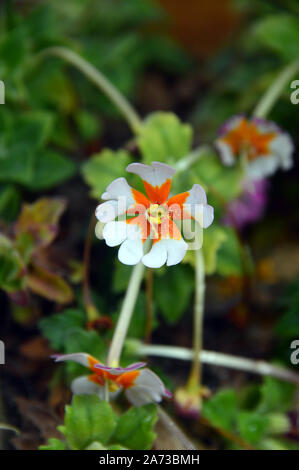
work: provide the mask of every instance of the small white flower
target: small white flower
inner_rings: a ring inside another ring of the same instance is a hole
[[[118,367],[116,368],[105,366],[92,356],[86,353],[74,353],[72,354],[52,356],[56,362],[60,362],[70,360],[87,367],[92,373],[88,376],[82,376],[74,379],[71,385],[72,392],[75,394],[94,394],[98,395],[100,399],[104,399],[105,393],[105,386],[108,385],[108,390],[111,397],[115,397],[123,389],[127,398],[132,405],[139,406],[149,403],[161,401],[163,397],[171,397],[171,393],[166,389],[163,383],[156,374],[154,374],[149,368],[144,368],[146,364],[142,362],[133,364],[125,368]]]
[[[254,118],[250,120],[243,116],[235,116],[226,122],[219,132],[219,136],[215,143],[224,164],[228,166],[234,165],[239,158],[245,158],[246,170],[248,178],[252,180],[258,180],[271,175],[279,168],[287,170],[292,166],[293,162],[292,155],[294,150],[294,146],[291,137],[274,123],[264,119]]]
[[[120,245],[118,257],[121,262],[128,265],[135,265],[141,261],[146,266],[152,268],[159,268],[165,263],[169,266],[180,263],[184,257],[189,247],[176,223],[188,220],[196,220],[202,228],[206,228],[212,223],[214,215],[212,207],[208,205],[204,189],[196,183],[191,190],[169,198],[172,177],[176,171],[165,163],[153,162],[151,166],[138,163],[130,164],[127,168],[128,172],[139,175],[142,179],[145,188],[146,196],[138,191],[130,187],[125,178],[118,178],[109,185],[101,198],[106,201],[96,208],[96,216],[102,226],[101,235],[105,240],[107,245],[112,247]],[[153,244],[149,253],[144,254],[144,243],[149,237],[153,238]],[[120,216],[126,220],[115,220]]]

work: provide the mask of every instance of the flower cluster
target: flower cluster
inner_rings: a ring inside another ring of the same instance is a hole
[[[175,170],[171,167],[163,163],[153,162],[151,166],[139,163],[130,164],[127,168],[128,172],[139,175],[143,182],[146,195],[130,187],[125,178],[118,178],[109,185],[102,197],[105,202],[99,205],[96,210],[96,217],[104,226],[102,235],[109,247],[119,246],[118,257],[121,262],[128,265],[135,265],[141,261],[146,266],[150,268],[158,268],[165,264],[169,266],[180,263],[184,257],[188,248],[188,244],[184,239],[178,226],[179,222],[195,220],[201,228],[206,228],[212,223],[214,215],[212,207],[207,204],[207,199],[204,189],[196,183],[189,191],[170,197],[171,180]],[[150,237],[154,242],[149,252],[145,253],[144,247],[145,241]],[[126,220],[116,220],[119,216],[123,216]]]
[[[275,123],[262,119],[254,118],[250,120],[243,116],[235,116],[227,121],[222,127],[219,133],[219,136],[215,143],[224,164],[230,166],[235,164],[239,158],[243,158],[246,166],[246,172],[248,179],[254,180],[258,180],[271,175],[279,168],[286,170],[292,166],[292,156],[294,149],[293,143],[289,135],[278,127]]]
[[[58,362],[71,360],[88,368],[92,373],[88,376],[81,376],[74,379],[71,385],[71,389],[74,394],[98,395],[100,399],[104,399],[105,395],[105,387],[108,388],[109,395],[114,396],[118,394],[121,390],[125,390],[125,395],[132,405],[139,406],[153,402],[160,402],[163,397],[171,397],[171,393],[166,389],[163,383],[156,374],[149,369],[144,367],[146,364],[142,362],[133,364],[125,368],[118,367],[114,368],[103,365],[94,357],[86,353],[75,353],[64,355],[57,355],[51,356]]]

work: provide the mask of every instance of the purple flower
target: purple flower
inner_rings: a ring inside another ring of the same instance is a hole
[[[263,217],[267,203],[269,183],[266,179],[255,181],[250,181],[246,180],[243,184],[243,192],[238,198],[228,203],[226,215],[224,216],[223,221],[224,225],[234,226],[239,229],[241,229],[249,223],[255,222],[259,220]]]

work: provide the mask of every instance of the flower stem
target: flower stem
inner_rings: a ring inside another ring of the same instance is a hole
[[[141,262],[135,266],[132,271],[131,276],[127,290],[125,296],[120,314],[112,340],[109,351],[107,361],[107,365],[111,366],[116,367],[118,366],[123,346],[125,340],[136,302],[138,294],[142,280],[145,268],[145,267]]]
[[[175,166],[176,170],[176,174],[180,173],[185,171],[194,164],[205,154],[211,149],[208,145],[202,145],[197,148],[193,150],[188,154],[184,157],[179,160]]]
[[[167,434],[171,436],[175,446],[175,450],[194,450],[196,449],[194,445],[173,420],[158,404],[157,406],[159,419],[161,423],[167,432]]]
[[[154,315],[153,308],[153,283],[154,273],[153,269],[148,268],[147,270],[146,277],[146,317],[145,336],[145,340],[146,344],[151,342],[151,338],[153,325],[153,313]]]
[[[282,71],[270,87],[266,92],[257,105],[253,112],[253,116],[259,118],[265,118],[269,113],[286,86],[290,81],[295,74],[299,71],[299,60],[295,60],[286,67]]]
[[[201,386],[201,380],[202,370],[200,358],[200,353],[202,348],[203,336],[203,324],[204,304],[205,282],[204,260],[202,250],[200,249],[195,251],[195,296],[194,313],[193,336],[193,360],[190,374],[188,382],[189,386]]]
[[[109,403],[109,385],[107,380],[106,379],[104,386],[104,397],[105,401]]]
[[[51,56],[60,57],[77,68],[100,89],[105,93],[107,97],[111,100],[123,115],[129,124],[133,132],[138,134],[142,125],[141,119],[128,101],[110,81],[96,68],[75,52],[65,47],[60,46],[56,46],[45,49],[39,53],[35,58],[39,60]]]
[[[84,247],[83,260],[83,299],[88,321],[93,322],[101,316],[94,304],[91,296],[89,279],[90,257],[91,246],[92,240],[92,236],[94,232],[96,220],[94,214],[90,220],[87,234]]]
[[[284,367],[274,365],[261,360],[254,360],[242,357],[211,351],[202,350],[199,355],[202,363],[239,370],[240,370],[265,376],[271,376],[278,379],[294,383],[299,385],[299,374],[291,370]],[[131,352],[140,356],[153,356],[184,360],[189,360],[193,358],[194,354],[191,349],[176,346],[156,345],[152,345],[140,344],[136,342],[134,345],[128,343],[128,348]]]

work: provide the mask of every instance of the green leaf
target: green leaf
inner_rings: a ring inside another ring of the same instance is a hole
[[[20,72],[24,63],[28,50],[28,39],[26,34],[26,30],[21,26],[14,29],[5,35],[0,43],[0,51],[1,61],[4,67],[4,73],[9,74],[11,78],[13,74]]]
[[[152,404],[148,404],[137,408],[132,407],[119,418],[116,428],[111,441],[123,444],[126,448],[136,450],[148,450],[152,448],[156,435],[154,431],[154,427],[157,420],[157,410],[156,406]]]
[[[71,159],[62,154],[55,151],[45,149],[38,152],[35,157],[34,161],[33,176],[29,183],[26,184],[30,190],[39,191],[49,189],[71,178],[77,172],[77,167]]]
[[[275,330],[277,335],[281,338],[292,339],[297,337],[298,336],[299,326],[299,322],[298,307],[295,307],[290,310],[283,315],[279,320],[276,326]]]
[[[89,161],[84,164],[82,168],[83,176],[86,182],[91,188],[91,195],[98,200],[109,184],[115,179],[125,175],[125,170],[127,166],[132,160],[131,156],[124,150],[114,151],[106,149],[101,152],[91,157]]]
[[[96,450],[98,451],[107,450],[107,447],[105,447],[99,442],[96,441],[92,443],[84,450]]]
[[[144,163],[150,163],[153,161],[172,163],[187,154],[190,150],[192,138],[192,127],[188,124],[183,124],[175,114],[169,113],[158,112],[150,115],[146,120],[141,130],[140,138],[138,136],[138,144],[142,154]]]
[[[78,450],[85,449],[94,442],[98,441],[104,445],[108,442],[116,427],[117,418],[110,405],[106,402],[100,400],[97,396],[91,395],[78,395],[73,397],[71,406],[66,406],[65,421],[65,425],[63,429],[68,444],[72,450]]]
[[[39,322],[39,326],[42,332],[43,336],[49,340],[52,348],[56,350],[61,351],[64,349],[65,339],[67,335],[71,333],[73,329],[84,328],[85,318],[85,314],[82,310],[74,309],[68,309],[61,313],[59,313],[43,319]]]
[[[86,111],[78,111],[75,116],[76,123],[78,127],[80,134],[83,139],[87,141],[92,139],[99,138],[101,133],[101,124],[99,120],[91,113]]]
[[[35,161],[35,157],[34,153],[31,153],[31,148],[21,142],[17,142],[16,144],[12,146],[9,152],[9,157],[1,157],[1,148],[0,151],[0,181],[7,182],[12,182],[27,185],[33,180]]]
[[[39,450],[66,450],[67,448],[66,444],[60,440],[56,438],[50,438],[48,442],[50,443],[47,445],[43,445],[39,446]]]
[[[92,330],[88,331],[78,327],[79,328],[73,328],[69,331],[67,331],[64,340],[64,345],[63,352],[68,354],[70,353],[85,352],[95,357],[104,362],[107,350],[106,344],[96,331]],[[88,372],[86,368],[80,365],[73,362],[68,361],[65,365],[69,381],[81,374],[85,374]]]
[[[221,428],[230,431],[232,431],[238,412],[238,405],[236,393],[233,389],[225,389],[217,393],[211,398],[203,402],[202,414],[213,426]]]
[[[228,227],[222,229],[226,235],[226,239],[222,243],[218,250],[217,257],[217,271],[221,276],[239,275],[243,272],[241,254],[239,241],[233,229]]]
[[[35,182],[36,174],[37,151],[41,152],[42,147],[44,146],[49,138],[52,128],[53,120],[51,114],[43,112],[28,112],[15,117],[4,116],[3,120],[0,119],[0,131],[1,135],[0,142],[0,181],[9,182],[15,182],[29,186]]]
[[[246,441],[251,444],[257,444],[261,439],[261,438],[265,436],[268,426],[268,420],[267,416],[263,415],[254,412],[240,411],[237,417],[237,424],[238,430],[242,438]]]
[[[205,187],[208,193],[209,201],[211,203],[210,199],[213,195],[213,205],[217,208],[221,202],[221,211],[222,209],[222,202],[234,199],[242,193],[243,170],[239,164],[232,167],[227,167],[222,164],[219,157],[216,153],[209,153],[206,155],[202,156],[196,164],[192,167],[192,178],[194,183],[198,183]]]
[[[290,14],[280,14],[278,15],[272,15],[264,18],[255,25],[253,32],[254,35],[260,43],[269,48],[281,56],[284,60],[289,61],[295,60],[299,58],[298,46],[299,40],[299,18]]]
[[[174,267],[169,267],[162,276],[157,276],[156,274],[154,281],[154,297],[157,303],[157,305],[166,321],[170,324],[176,323],[183,314],[188,306],[191,298],[194,286],[194,277],[192,271],[188,265],[177,265]]]
[[[295,389],[295,385],[275,379],[271,377],[266,377],[261,388],[262,398],[261,396],[261,401],[258,407],[258,411],[266,413],[273,412],[280,412],[289,411],[292,403]]]
[[[20,256],[19,252],[15,249],[11,241],[6,237],[0,233],[0,288],[10,293],[22,290],[24,287],[24,274],[25,274],[23,261]]]
[[[11,184],[4,184],[0,186],[0,219],[4,219],[5,221],[12,222],[15,218],[19,210],[20,203],[21,199],[21,195],[17,187]]]
[[[220,225],[213,224],[204,231],[203,240],[203,251],[205,262],[205,268],[206,274],[212,274],[216,271],[217,265],[217,257],[218,251],[222,245],[227,239],[227,235],[224,229]]]

